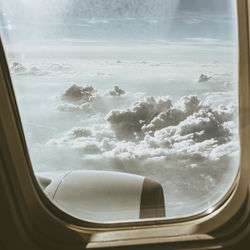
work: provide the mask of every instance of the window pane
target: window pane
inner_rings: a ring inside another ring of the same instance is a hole
[[[167,211],[145,216],[175,218],[198,214],[220,201],[230,188],[237,174],[239,155],[238,128],[238,84],[237,80],[238,62],[237,26],[235,1],[218,0],[71,0],[0,0],[1,35],[3,39],[30,155],[34,169],[46,193],[60,208],[80,218],[99,221],[132,220],[145,217],[140,215],[143,205],[153,203],[153,207],[163,202]],[[117,172],[133,174],[120,176]],[[164,198],[161,193],[162,186]]]

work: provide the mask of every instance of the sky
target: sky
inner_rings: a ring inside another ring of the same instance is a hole
[[[60,39],[65,38],[95,40],[154,40],[177,41],[191,41],[190,38],[200,38],[213,39],[227,41],[234,41],[236,37],[236,14],[235,1],[225,0],[115,0],[73,0],[69,1],[65,0],[7,0],[9,1],[0,0],[0,18],[2,34],[8,33],[18,39]]]

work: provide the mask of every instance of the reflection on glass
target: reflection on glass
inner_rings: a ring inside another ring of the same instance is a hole
[[[1,32],[4,43],[33,166],[47,188],[51,181],[63,177],[72,170],[99,170],[98,174],[103,171],[121,172],[139,175],[161,184],[164,192],[167,219],[194,215],[203,211],[221,199],[226,193],[232,184],[237,172],[239,151],[237,113],[237,38],[235,1],[223,0],[218,1],[214,0],[91,0],[79,1],[39,0],[33,1],[1,0]],[[122,206],[115,217],[109,220],[123,219],[126,208]],[[100,206],[98,216],[108,220]],[[66,171],[58,175],[52,171]],[[85,212],[87,219],[95,220]]]

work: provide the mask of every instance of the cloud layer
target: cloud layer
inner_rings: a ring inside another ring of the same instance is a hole
[[[99,158],[122,160],[145,160],[178,159],[205,159],[215,161],[220,160],[222,157],[231,155],[237,152],[237,146],[235,132],[236,131],[234,119],[235,115],[235,107],[231,105],[214,108],[204,104],[194,95],[180,97],[178,101],[173,104],[169,97],[147,97],[139,101],[134,102],[128,108],[111,110],[105,117],[106,121],[102,124],[97,124],[91,127],[76,127],[67,132],[57,139],[52,139],[47,143],[51,145],[63,146],[76,148],[83,152],[84,157]]]

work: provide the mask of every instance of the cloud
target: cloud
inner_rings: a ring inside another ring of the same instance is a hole
[[[201,19],[193,18],[190,18],[186,19],[182,19],[183,22],[187,24],[199,24],[203,22]]]
[[[107,24],[110,22],[107,20],[102,20],[93,19],[89,20],[85,20],[86,23],[91,24]]]
[[[194,43],[201,44],[212,45],[217,44],[222,40],[213,38],[195,37],[192,37],[194,38],[185,38],[186,41]]]
[[[96,107],[97,106],[99,106],[99,110],[100,109],[104,108],[105,104],[102,108],[101,104],[111,98],[116,98],[124,96],[126,96],[126,92],[119,87],[120,86],[115,85],[114,88],[106,91],[100,91],[96,90],[93,86],[90,85],[80,86],[76,84],[73,84],[62,93],[59,98],[64,102],[56,106],[59,111],[69,112],[90,111]]]
[[[130,108],[119,110],[113,110],[107,114],[106,119],[110,123],[112,128],[115,132],[118,138],[134,138],[138,136],[140,137],[142,132],[141,128],[146,124],[152,120],[152,118],[162,112],[169,110],[172,104],[169,98],[158,98],[156,99],[152,97],[146,97],[143,101],[139,101],[132,104]]]
[[[91,102],[95,96],[96,91],[93,87],[88,85],[83,87],[75,84],[74,84],[66,90],[62,95],[62,99],[63,98],[73,101],[81,101],[81,103]]]
[[[136,161],[138,160],[155,161],[167,159],[173,159],[177,160],[184,159],[194,163],[197,159],[204,160],[218,161],[223,157],[231,155],[238,151],[238,145],[235,134],[236,129],[234,120],[235,108],[231,105],[214,108],[204,104],[195,96],[184,96],[173,104],[168,97],[157,97],[159,98],[148,97],[134,103],[129,107],[125,109],[121,109],[111,110],[106,117],[107,122],[102,124],[97,124],[91,127],[79,127],[73,128],[64,134],[59,138],[51,139],[47,144],[63,147],[69,147],[79,149],[82,153],[84,157],[89,157],[118,160],[131,160]]]
[[[113,86],[115,87],[111,90],[107,91],[107,94],[110,94],[112,96],[120,96],[125,94],[125,91],[120,88],[118,87],[120,86]]]
[[[39,64],[27,63],[24,65],[25,64],[15,61],[14,60],[11,64],[10,69],[11,73],[16,76],[28,75],[33,76],[50,76],[54,74],[71,74],[74,72],[71,65],[69,65],[62,63],[41,63],[38,65]]]

